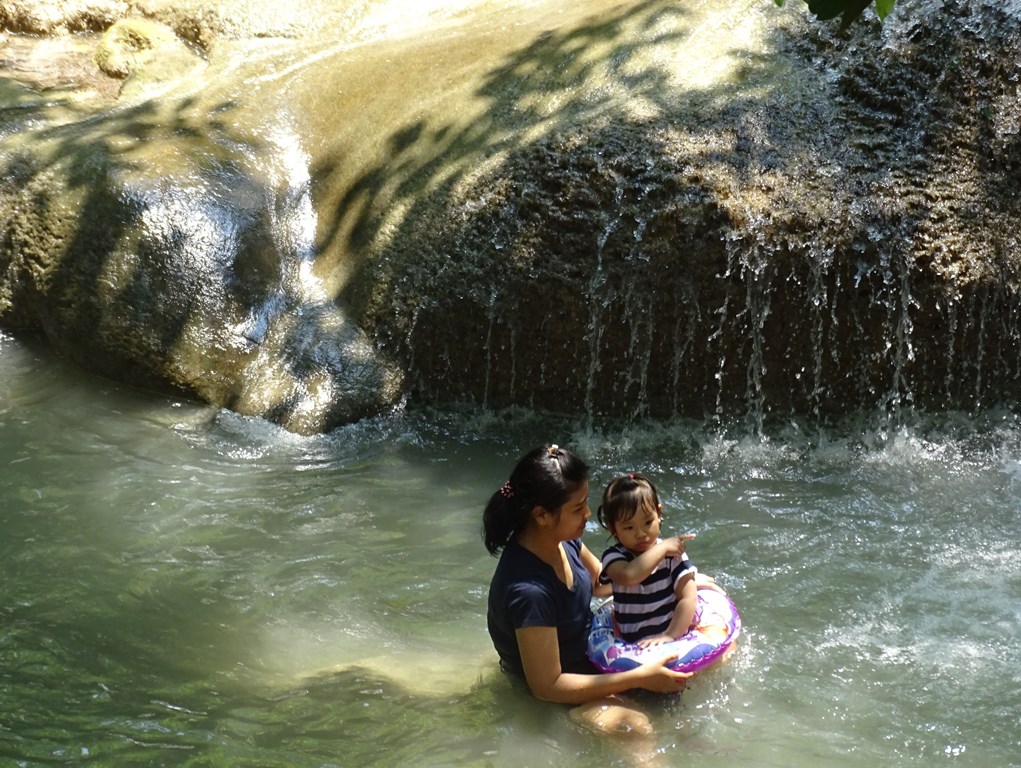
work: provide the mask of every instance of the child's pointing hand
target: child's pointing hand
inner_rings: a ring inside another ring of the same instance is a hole
[[[688,533],[678,536],[671,537],[663,540],[666,550],[666,556],[678,556],[685,553],[685,542],[692,540],[696,538],[696,534],[692,533]]]

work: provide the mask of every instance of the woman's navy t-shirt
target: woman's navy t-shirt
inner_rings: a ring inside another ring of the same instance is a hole
[[[531,552],[512,540],[504,548],[490,585],[488,604],[488,629],[504,669],[523,676],[523,670],[515,633],[516,629],[536,626],[557,628],[562,672],[591,674],[597,671],[585,654],[591,619],[592,580],[581,559],[581,540],[564,542],[564,549],[573,574],[573,588],[569,589],[557,576],[554,569]]]

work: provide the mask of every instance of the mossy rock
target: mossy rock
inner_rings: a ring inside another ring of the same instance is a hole
[[[158,22],[140,18],[130,18],[117,21],[104,33],[97,48],[94,59],[98,67],[109,76],[124,79],[149,62],[159,53],[180,53],[185,47],[171,28]]]

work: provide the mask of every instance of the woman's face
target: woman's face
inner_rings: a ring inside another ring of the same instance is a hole
[[[591,515],[588,505],[589,484],[586,479],[556,512],[557,521],[555,529],[559,541],[567,541],[580,538],[584,532],[585,526]]]

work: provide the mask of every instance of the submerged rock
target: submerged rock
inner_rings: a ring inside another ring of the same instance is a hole
[[[368,3],[363,0],[292,0],[285,5],[263,0],[137,0],[0,0],[0,27],[18,34],[47,35],[104,31],[120,20],[131,18],[143,18],[168,26],[181,38],[209,51],[218,41],[276,37],[299,38],[330,28],[342,35],[344,28],[362,15]]]

